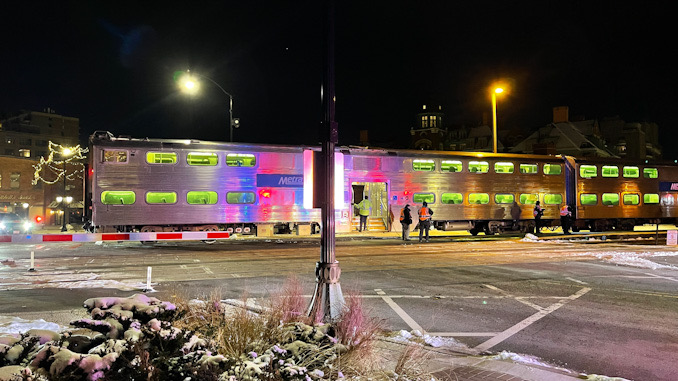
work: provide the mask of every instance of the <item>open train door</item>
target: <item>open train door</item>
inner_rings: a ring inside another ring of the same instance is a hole
[[[372,207],[368,220],[368,230],[377,231],[388,231],[391,223],[389,207],[388,190],[388,184],[385,182],[351,182],[351,189],[352,193],[351,197],[352,201],[356,205],[362,201],[365,195],[371,201]],[[359,216],[357,206],[350,209],[352,214],[351,219],[351,230],[356,231],[359,225]]]

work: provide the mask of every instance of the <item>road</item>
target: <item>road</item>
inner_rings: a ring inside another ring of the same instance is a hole
[[[654,240],[641,240],[630,243],[591,241],[524,242],[516,239],[500,240],[479,237],[472,239],[437,238],[427,245],[393,239],[350,239],[337,242],[336,254],[342,268],[341,282],[344,293],[356,291],[363,295],[365,305],[392,330],[420,330],[432,335],[452,337],[473,351],[490,352],[506,351],[535,356],[554,365],[590,374],[601,374],[636,380],[675,380],[678,360],[678,291],[678,249],[654,244]],[[319,257],[319,241],[310,239],[260,240],[243,239],[209,245],[198,243],[159,243],[151,246],[133,243],[22,245],[0,245],[0,315],[77,308],[84,299],[95,296],[130,295],[143,287],[148,266],[152,267],[154,288],[160,298],[179,292],[204,297],[218,290],[223,298],[266,297],[292,275],[297,275],[309,295],[313,289],[315,263]],[[27,272],[31,250],[35,253],[36,272]]]

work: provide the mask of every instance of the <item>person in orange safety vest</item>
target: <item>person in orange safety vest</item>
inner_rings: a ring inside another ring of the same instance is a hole
[[[418,212],[419,218],[419,243],[425,238],[426,242],[429,242],[429,232],[431,224],[431,219],[433,212],[428,206],[427,202],[425,200]],[[423,236],[425,232],[425,237]]]

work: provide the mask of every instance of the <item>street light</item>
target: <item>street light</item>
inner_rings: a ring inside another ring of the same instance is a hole
[[[73,152],[73,150],[69,148],[64,148],[61,152],[62,157],[63,181],[63,197],[57,197],[57,201],[62,203],[62,210],[63,214],[62,219],[62,225],[61,232],[67,232],[66,221],[66,203],[70,203],[72,199],[69,195],[67,198],[66,194],[67,190],[66,185],[67,176],[66,175],[66,160]]]
[[[192,73],[189,71],[185,72],[175,72],[175,79],[182,91],[190,95],[197,94],[200,88],[200,81],[197,79],[201,78],[209,81],[221,90],[229,99],[229,120],[230,142],[233,142],[233,128],[239,128],[240,122],[238,118],[233,119],[233,96],[214,80],[204,75]]]
[[[493,153],[497,153],[497,94],[500,94],[504,92],[504,89],[501,87],[497,87],[491,92],[492,104],[493,126]]]

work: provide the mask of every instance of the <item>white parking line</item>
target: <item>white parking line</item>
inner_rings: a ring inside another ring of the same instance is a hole
[[[582,281],[569,277],[564,278],[566,279],[576,283],[583,284],[589,284],[586,282]]]
[[[661,276],[649,273],[644,273],[647,275],[648,275],[653,278],[659,278],[668,280],[676,282],[678,282],[678,279],[677,279],[670,277]]]
[[[423,334],[425,332],[421,326],[417,323],[400,307],[389,297],[380,289],[375,289],[375,291],[400,317],[412,330],[418,330]]]

